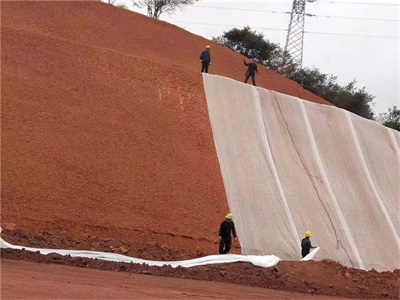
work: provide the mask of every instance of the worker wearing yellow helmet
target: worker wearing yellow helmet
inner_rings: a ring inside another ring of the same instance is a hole
[[[219,253],[222,254],[226,254],[230,251],[231,247],[232,241],[231,235],[233,235],[236,241],[237,237],[235,227],[233,220],[233,216],[232,213],[228,213],[225,217],[225,220],[221,223],[219,231],[220,240],[219,245]]]
[[[310,249],[315,248],[317,248],[313,246],[312,247],[310,238],[311,236],[311,232],[309,231],[308,230],[305,234],[305,238],[303,238],[301,242],[302,253],[302,258],[303,258],[310,253]]]
[[[202,63],[202,67],[201,72],[204,73],[202,72],[208,73],[208,69],[210,64],[211,64],[211,57],[210,48],[211,48],[208,44],[206,47],[206,50],[201,53],[200,58],[200,62]]]

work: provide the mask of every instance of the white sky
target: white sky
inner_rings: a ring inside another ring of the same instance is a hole
[[[376,96],[374,108],[375,113],[383,112],[394,105],[400,106],[400,40],[399,36],[400,28],[399,16],[400,12],[400,0],[317,0],[315,3],[306,3],[306,13],[319,15],[392,20],[395,21],[381,21],[316,17],[306,17],[305,31],[376,36],[389,36],[398,38],[385,38],[320,34],[306,33],[304,37],[303,66],[308,67],[316,67],[323,73],[336,75],[339,84],[343,85],[356,78],[358,88],[365,87],[368,93]],[[175,24],[191,32],[209,39],[220,35],[234,27],[241,28],[248,26],[253,29],[264,34],[266,38],[284,48],[286,39],[287,31],[281,30],[271,30],[266,28],[287,29],[290,18],[290,14],[262,12],[266,11],[291,12],[292,0],[233,1],[202,0],[191,6],[187,6],[181,11],[177,11],[171,16],[161,14],[161,20]],[[117,0],[117,3],[123,3],[130,9],[140,13],[146,14],[146,10],[134,8],[130,0]],[[212,7],[236,8],[241,10],[212,8]],[[381,5],[360,4],[362,3],[373,3]]]

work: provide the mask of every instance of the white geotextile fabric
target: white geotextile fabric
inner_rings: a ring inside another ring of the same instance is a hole
[[[317,247],[311,251],[310,252],[310,253],[300,260],[303,261],[307,261],[314,260],[315,257],[318,252],[319,252],[320,248],[321,247]]]
[[[400,134],[379,124],[335,107],[313,103],[290,96],[245,84],[219,76],[203,74],[204,84],[214,139],[230,209],[233,215],[244,254],[257,254],[272,253],[284,260],[300,260],[300,242],[307,230],[312,232],[312,243],[322,247],[317,257],[332,259],[345,265],[363,269],[392,270],[400,267],[400,147]]]
[[[25,247],[12,245],[0,238],[0,248],[6,248],[30,251],[35,252],[39,251],[42,254],[46,255],[52,253],[56,253],[62,255],[69,255],[72,257],[78,257],[96,259],[109,261],[142,264],[146,264],[150,266],[161,266],[168,265],[174,268],[179,266],[187,268],[192,267],[213,264],[222,264],[238,262],[247,262],[257,266],[266,268],[274,266],[278,264],[280,260],[279,257],[272,255],[237,255],[233,254],[219,255],[212,255],[194,259],[179,261],[155,261],[140,259],[118,254],[104,252],[77,250],[45,249]]]

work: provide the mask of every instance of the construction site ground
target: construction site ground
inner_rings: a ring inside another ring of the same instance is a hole
[[[213,61],[210,73],[242,81],[245,75],[244,57],[224,47],[175,26],[97,1],[6,1],[1,4],[1,98],[2,102],[1,139],[1,214],[2,238],[11,244],[42,248],[91,250],[118,253],[151,260],[183,260],[217,253],[218,226],[229,210],[209,119],[198,57],[206,44],[211,44]],[[399,270],[392,272],[363,271],[344,267],[333,261],[308,262],[282,261],[274,268],[265,269],[242,263],[196,267],[188,269],[127,264],[1,249],[1,299],[25,298],[36,299],[53,298],[181,298],[296,299],[334,297],[399,299]],[[321,104],[330,103],[305,90],[299,84],[265,68],[261,68],[256,81],[259,86]],[[230,252],[241,253],[238,243]]]
[[[318,262],[281,261],[276,267],[266,268],[256,267],[248,263],[240,263],[200,266],[191,268],[153,267],[146,265],[113,262],[82,258],[76,258],[55,254],[43,255],[39,253],[22,250],[1,249],[2,265],[2,295],[6,298],[34,296],[38,298],[61,298],[65,297],[74,298],[114,298],[156,298],[179,299],[183,296],[194,298],[230,298],[230,295],[244,299],[248,298],[257,299],[303,299],[316,296],[321,300],[323,296],[365,299],[399,299],[399,270],[388,272],[365,271],[345,267],[335,262],[327,260]],[[167,279],[162,277],[172,277]]]
[[[131,273],[120,273],[113,271],[104,271],[51,264],[45,264],[5,259],[2,262],[3,285],[1,295],[5,299],[26,298],[27,294],[33,299],[66,298],[81,299],[85,298],[100,299],[207,299],[231,299],[235,298],[246,299],[309,299],[310,295],[284,291],[215,282],[207,282],[195,280],[142,275]],[[324,297],[319,296],[312,298],[325,299],[345,299],[338,297]],[[23,280],[24,284],[20,285]]]

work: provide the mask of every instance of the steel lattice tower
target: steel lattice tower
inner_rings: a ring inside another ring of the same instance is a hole
[[[293,0],[292,10],[291,15],[290,22],[288,28],[288,33],[285,47],[284,52],[291,55],[292,59],[298,64],[300,68],[302,67],[303,53],[303,45],[304,29],[305,13],[305,9],[306,1],[310,2],[314,2],[316,0]]]

